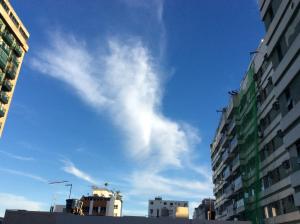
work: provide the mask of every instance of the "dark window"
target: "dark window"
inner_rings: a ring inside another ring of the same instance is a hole
[[[106,211],[106,207],[101,207],[100,211],[101,213],[105,213]]]
[[[263,20],[264,20],[266,30],[268,30],[269,27],[279,7],[281,2],[281,0],[272,0],[269,7],[266,12],[266,14]]]
[[[284,214],[292,212],[296,210],[296,207],[295,207],[293,195],[289,195],[289,196],[283,199],[282,200],[283,208],[283,212]]]
[[[1,4],[7,13],[9,12],[9,8],[5,2],[3,1],[5,0],[1,0]]]
[[[153,209],[150,209],[150,214],[153,214]]]

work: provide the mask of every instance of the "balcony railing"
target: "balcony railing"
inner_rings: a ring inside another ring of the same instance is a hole
[[[13,86],[10,81],[6,79],[3,83],[2,86],[2,90],[7,91],[5,92],[10,92],[11,91]]]
[[[8,56],[2,48],[0,48],[0,68],[4,69],[6,66],[8,60]]]
[[[16,69],[13,67],[11,67],[6,73],[7,77],[12,80],[15,79],[16,75]]]
[[[14,38],[14,37],[11,33],[7,32],[6,31],[3,35],[3,38],[8,45],[11,46],[13,45],[11,44],[13,44],[15,39]]]
[[[0,46],[3,51],[8,55],[10,54],[10,47],[4,42],[2,42]]]
[[[243,198],[239,200],[236,202],[236,207],[239,208],[244,206],[244,199]]]
[[[0,85],[1,85],[4,79],[5,75],[5,73],[0,72]]]
[[[5,109],[1,104],[0,109],[0,117],[4,117],[5,115]]]
[[[8,102],[8,96],[5,92],[1,92],[0,95],[0,101],[5,104],[9,103]]]
[[[242,177],[240,176],[234,180],[234,190],[237,191],[242,188]]]
[[[15,54],[16,52],[17,57],[21,57],[23,53],[23,52],[22,48],[18,45],[17,44],[14,48]]]

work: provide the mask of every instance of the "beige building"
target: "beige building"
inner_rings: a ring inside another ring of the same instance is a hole
[[[1,0],[0,3],[0,70],[0,137],[2,134],[3,130],[8,113],[11,102],[23,59],[25,54],[28,50],[28,46],[27,42],[29,37],[29,34],[25,27],[19,18],[11,5],[8,0]]]
[[[163,201],[161,197],[157,197],[153,200],[149,200],[148,211],[148,217],[156,218],[163,217],[181,218],[185,218],[188,219],[189,217],[189,209],[188,202],[186,201],[180,201],[164,200]]]
[[[114,192],[109,190],[105,188],[93,188],[93,195],[91,196],[84,196],[80,199],[83,203],[82,209],[84,215],[107,216],[111,216],[120,217],[122,214],[122,197],[119,192]]]

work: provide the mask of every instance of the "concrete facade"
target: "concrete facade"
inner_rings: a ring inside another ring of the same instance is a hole
[[[254,223],[300,223],[300,90],[300,0],[259,0],[259,7],[261,16],[266,28],[266,34],[255,53],[248,69],[253,73],[253,77],[248,73],[243,80],[239,90],[231,92],[230,104],[224,108],[216,134],[211,146],[211,152],[214,188],[214,193],[216,197],[216,218],[224,220],[246,220],[251,217]],[[254,83],[255,97],[248,94],[250,82]],[[246,98],[245,110],[241,110],[242,98]],[[249,142],[246,137],[252,135]]]
[[[155,200],[149,200],[148,209],[148,217],[156,218],[163,217],[171,217],[176,218],[174,217],[181,218],[189,218],[189,210],[188,201],[181,201],[163,200],[159,197],[156,197]]]
[[[29,34],[25,27],[20,20],[8,0],[0,0],[0,137],[2,134],[3,130],[7,117],[16,84],[19,74],[22,62],[25,54],[28,50],[28,46],[27,42],[29,37]]]
[[[194,209],[193,219],[208,220],[215,220],[215,209],[214,205],[215,201],[214,199],[209,199],[203,199],[200,205]]]
[[[141,217],[116,217],[94,216],[78,216],[70,214],[62,213],[37,212],[23,211],[15,211],[7,210],[5,214],[4,220],[5,224],[51,224],[70,224],[68,223],[77,224],[234,224],[250,224],[250,222],[241,222],[219,221],[195,220],[181,219],[167,218],[157,219]]]

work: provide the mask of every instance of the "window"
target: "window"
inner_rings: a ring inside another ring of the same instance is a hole
[[[13,22],[17,27],[19,27],[19,23],[16,18],[13,14],[14,13],[10,13],[10,15],[9,15]]]
[[[281,95],[279,96],[278,101],[279,101],[281,114],[284,116],[285,115],[294,108],[297,103],[299,102],[300,98],[300,94],[299,90],[300,86],[300,71],[296,76],[285,89]]]
[[[5,0],[1,0],[1,4],[3,8],[4,8],[7,13],[9,12],[9,8],[5,2],[3,1]]]
[[[102,213],[106,213],[106,207],[101,207],[100,212]]]
[[[150,204],[153,205],[153,201],[150,201]]]
[[[263,17],[263,22],[264,20],[266,30],[268,30],[269,27],[273,19],[274,15],[274,13],[272,7],[270,6],[266,12],[266,14],[264,18]]]
[[[289,196],[283,199],[282,198],[283,212],[284,214],[292,212],[296,210],[296,207],[295,207],[293,195],[289,195]]]
[[[153,209],[150,209],[150,214],[153,214]]]
[[[272,0],[268,9],[267,9],[265,17],[263,18],[265,25],[266,30],[268,30],[269,27],[280,5],[281,1],[282,0]]]
[[[164,205],[167,205],[167,202],[164,202]]]
[[[279,39],[272,52],[270,56],[273,66],[275,69],[277,67],[288,50],[298,35],[300,31],[300,14],[298,9],[298,13],[295,13],[290,24]]]
[[[114,205],[114,209],[118,209],[118,205]]]

